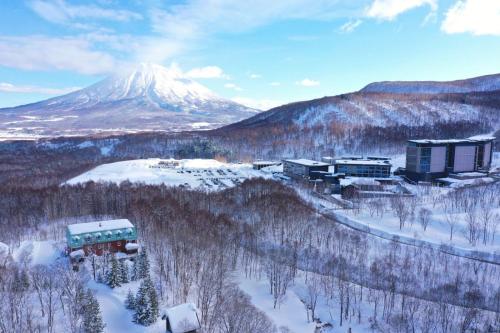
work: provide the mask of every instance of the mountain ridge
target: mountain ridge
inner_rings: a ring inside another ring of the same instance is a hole
[[[481,92],[500,90],[500,73],[470,78],[450,81],[383,81],[370,83],[360,90],[360,92],[397,93],[428,94],[443,93],[458,93]]]
[[[411,138],[458,138],[500,130],[500,90],[485,91],[482,77],[472,79],[480,91],[453,93],[415,93],[360,91],[287,104],[274,108],[238,122],[222,127],[211,132],[224,145],[234,149],[243,142],[254,147],[253,151],[248,150],[248,155],[254,154],[257,149],[262,158],[270,158],[274,156],[307,156],[320,158],[322,153],[334,155],[338,152],[345,152],[362,154],[379,150],[399,151],[405,141]],[[486,81],[492,77],[487,75]]]

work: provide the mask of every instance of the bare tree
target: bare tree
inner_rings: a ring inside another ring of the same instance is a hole
[[[453,204],[450,198],[448,198],[444,200],[443,205],[445,220],[449,227],[450,233],[450,241],[454,240],[453,239],[453,235],[455,230],[456,225],[458,221],[454,213]]]
[[[426,229],[430,222],[432,214],[430,210],[426,208],[421,208],[418,213],[418,220],[424,231],[426,231]]]
[[[395,214],[399,221],[399,226],[400,230],[403,228],[406,222],[411,215],[411,211],[409,206],[405,200],[404,196],[400,195],[395,195],[395,196],[391,198],[391,205]]]
[[[275,259],[268,259],[265,264],[264,268],[269,281],[270,291],[273,296],[274,301],[272,306],[275,308],[281,303],[283,299],[286,294],[287,289],[293,278],[292,272],[290,267],[285,264],[278,263]]]

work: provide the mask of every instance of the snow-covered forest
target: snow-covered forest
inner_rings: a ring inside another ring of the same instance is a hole
[[[429,247],[409,246],[395,240],[385,240],[355,231],[322,214],[292,189],[273,180],[251,179],[236,187],[219,192],[205,192],[159,186],[124,183],[119,185],[92,183],[36,189],[1,188],[0,238],[6,245],[1,261],[0,332],[98,332],[87,327],[88,318],[102,318],[105,331],[114,332],[118,327],[133,332],[162,331],[164,327],[158,315],[136,325],[136,311],[126,309],[131,298],[136,299],[153,288],[158,302],[158,309],[185,302],[192,302],[201,310],[202,332],[313,332],[316,326],[324,332],[347,332],[350,327],[355,332],[495,332],[500,326],[500,274],[498,264],[464,258]],[[70,222],[102,219],[108,217],[129,218],[139,229],[139,242],[147,249],[149,273],[136,276],[134,264],[120,269],[111,259],[97,264],[94,275],[90,259],[79,273],[71,271],[64,258],[54,255],[47,259],[47,250],[21,251],[28,242],[50,243],[56,250],[64,240],[64,226]],[[498,194],[491,205],[498,208]],[[101,308],[97,311],[93,298],[97,299]],[[157,312],[148,307],[148,316]],[[480,231],[478,241],[483,242]]]

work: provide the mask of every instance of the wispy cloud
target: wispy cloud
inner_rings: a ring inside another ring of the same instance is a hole
[[[279,100],[265,99],[256,99],[238,96],[237,96],[230,99],[234,101],[234,102],[250,107],[256,109],[265,111],[278,106],[285,104],[284,102]]]
[[[110,8],[104,8],[104,7],[92,4],[88,5],[73,5],[68,3],[64,0],[34,0],[28,2],[28,6],[36,13],[43,18],[48,21],[61,24],[75,23],[75,27],[79,26],[73,21],[77,19],[92,19],[118,21],[126,22],[127,21],[142,19],[142,15],[138,13],[127,10]],[[85,24],[79,23],[81,28],[85,28]]]
[[[216,78],[217,79],[227,79],[229,78],[220,67],[216,66],[205,66],[207,67],[195,68],[189,70],[186,74],[187,77],[193,78],[212,79]]]
[[[228,89],[231,89],[237,91],[242,91],[243,89],[237,85],[233,83],[228,83],[224,84],[224,87]]]
[[[85,39],[76,37],[60,38],[55,38],[35,35],[31,36],[14,37],[10,36],[0,36],[0,65],[21,69],[30,70],[69,70],[85,74],[99,74],[112,72],[115,68],[117,64],[114,58],[105,52],[99,51],[92,48],[92,43]]]
[[[209,37],[218,33],[241,33],[274,22],[290,19],[325,20],[337,17],[350,16],[360,12],[361,8],[353,9],[351,1],[345,0],[332,1],[328,0],[298,0],[276,1],[270,2],[266,0],[243,1],[223,0],[188,0],[184,3],[167,7],[163,6],[158,6],[149,10],[149,15],[151,19],[153,32],[158,35],[158,40],[145,52],[140,53],[144,57],[149,57],[148,61],[161,62],[172,56],[169,48],[163,55],[164,42],[178,44],[178,50],[186,50],[196,44],[200,39]],[[153,60],[150,55],[152,52],[159,57]],[[153,51],[153,46],[158,51]]]
[[[272,82],[270,82],[269,85],[272,86],[279,86],[282,84],[280,82],[274,81]]]
[[[258,79],[262,78],[262,75],[261,74],[251,73],[249,75],[250,80],[251,79]]]
[[[460,33],[470,33],[474,35],[493,35],[500,36],[500,1],[492,0],[465,0],[461,1],[458,1],[447,10],[445,18],[441,26],[442,31],[449,34]]]
[[[304,79],[296,82],[296,85],[305,86],[303,87],[308,87],[319,86],[321,82],[307,78]]]
[[[383,20],[393,20],[399,15],[403,13],[412,9],[426,5],[430,6],[432,12],[437,10],[437,0],[374,0],[371,4],[366,10],[366,16],[371,18],[375,18]]]
[[[344,24],[339,28],[339,32],[342,33],[350,33],[354,31],[355,29],[361,25],[363,21],[360,19],[356,19],[354,20],[350,20]]]
[[[0,92],[17,93],[37,93],[51,95],[61,95],[81,89],[80,87],[58,88],[50,88],[37,86],[23,85],[16,85],[9,83],[4,82],[0,82]]]

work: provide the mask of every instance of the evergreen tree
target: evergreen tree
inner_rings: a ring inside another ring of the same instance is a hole
[[[136,309],[135,308],[135,298],[131,290],[129,288],[128,292],[127,297],[125,301],[125,305],[127,309],[132,310]]]
[[[103,322],[102,317],[100,310],[99,303],[90,290],[87,290],[87,295],[86,293],[83,315],[83,329],[84,333],[102,333],[104,329],[105,325]]]
[[[134,321],[139,324],[146,326],[153,324],[156,320],[158,316],[158,300],[155,288],[150,278],[146,277],[142,282],[135,298],[135,308]]]
[[[30,282],[29,277],[26,271],[27,270],[23,270],[17,269],[14,272],[14,277],[12,283],[12,290],[15,292],[23,292],[28,290],[30,286]]]
[[[97,275],[97,282],[100,283],[105,283],[105,280],[101,272],[98,272]]]
[[[146,277],[149,276],[150,265],[149,260],[149,259],[146,248],[143,248],[137,257],[135,263],[134,261],[135,275],[135,279],[141,279]]]
[[[144,281],[148,292],[150,303],[150,311],[154,319],[153,322],[155,322],[159,314],[159,310],[158,297],[156,290],[152,281],[150,277],[148,276],[147,276]]]
[[[124,261],[120,261],[119,263],[120,275],[120,282],[121,284],[125,284],[129,282],[128,270],[128,266]]]
[[[107,273],[107,277],[106,281],[108,286],[112,288],[118,287],[121,286],[122,276],[120,265],[117,260],[115,256],[112,256],[111,261],[111,267]]]

